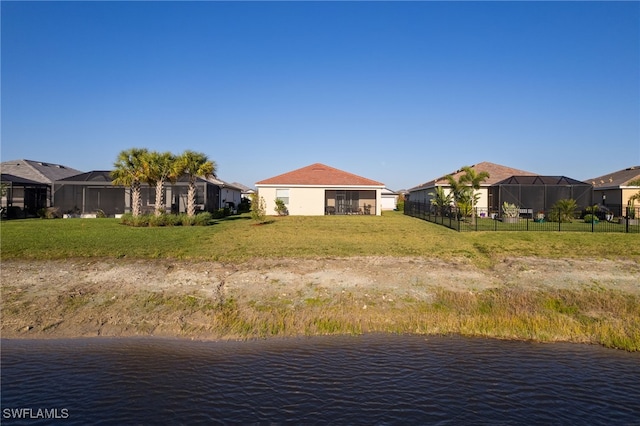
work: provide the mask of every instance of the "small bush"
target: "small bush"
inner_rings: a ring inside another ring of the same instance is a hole
[[[251,200],[251,215],[252,219],[258,223],[264,223],[266,219],[266,203],[263,197],[259,197],[258,193],[253,193]]]
[[[216,219],[220,219],[225,217],[228,215],[227,210],[229,209],[223,208],[217,210],[212,214],[212,218]]]
[[[126,213],[122,215],[120,219],[120,223],[124,225],[129,225],[130,227],[133,223],[133,217],[131,213]]]
[[[577,208],[577,204],[576,200],[572,199],[559,199],[552,207],[552,211],[550,215],[550,220],[560,222],[572,222]]]
[[[251,209],[251,202],[248,197],[243,197],[239,205],[238,206],[238,212],[241,213],[246,213],[250,211]]]
[[[584,222],[587,223],[598,223],[599,221],[599,220],[597,216],[593,214],[588,214],[584,216]]]
[[[163,214],[158,216],[154,215],[153,216],[149,218],[149,226],[154,227],[167,226],[168,219],[168,215]]]
[[[96,218],[105,218],[107,217],[104,211],[100,209],[97,209],[95,213],[96,214]]]
[[[189,216],[185,214],[180,214],[179,216],[179,220],[182,226],[192,226],[195,224],[196,216]]]
[[[49,207],[45,208],[39,209],[37,213],[40,218],[47,219],[61,218],[62,216],[58,207]]]
[[[199,226],[208,226],[211,222],[213,220],[213,216],[211,213],[207,212],[203,212],[201,213],[200,213],[195,216],[194,225]],[[225,210],[227,209],[222,209]]]
[[[520,213],[520,211],[519,207],[514,204],[506,202],[504,202],[502,208],[504,216],[504,217],[511,218],[518,218]]]
[[[203,212],[189,218],[185,213],[177,214],[164,214],[157,216],[154,214],[148,214],[135,217],[130,213],[123,214],[120,220],[120,223],[128,226],[139,227],[152,227],[175,226],[205,226],[210,225],[213,218],[212,214],[208,212]]]
[[[152,216],[150,215],[142,215],[135,217],[130,213],[125,213],[121,218],[120,223],[126,225],[136,227],[144,227],[149,226],[150,220],[151,222]]]
[[[152,215],[144,214],[146,215],[142,215],[135,217],[134,216],[133,226],[138,227],[147,227],[151,224],[150,223],[154,216]]]
[[[275,210],[278,215],[279,216],[283,216],[288,214],[287,208],[283,200],[279,199],[276,199],[275,201],[276,207],[275,205]]]

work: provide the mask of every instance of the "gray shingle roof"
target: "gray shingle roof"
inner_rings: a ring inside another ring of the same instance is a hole
[[[628,168],[610,173],[605,175],[585,180],[595,186],[594,189],[613,188],[617,188],[621,186],[628,186],[629,182],[640,179],[640,166],[633,166]]]
[[[81,171],[62,165],[37,161],[21,159],[23,160],[13,160],[0,163],[0,168],[3,173],[12,175],[37,182],[50,184],[58,180],[82,173]]]
[[[479,173],[484,171],[489,173],[490,177],[483,182],[482,186],[489,186],[494,184],[511,176],[516,175],[522,176],[529,175],[536,175],[535,173],[529,172],[489,162],[482,162],[469,167]],[[438,178],[409,189],[409,192],[425,189],[429,189],[434,187],[437,185],[444,186],[448,186],[448,182],[445,176],[442,176]],[[463,173],[462,168],[449,174],[457,180]]]

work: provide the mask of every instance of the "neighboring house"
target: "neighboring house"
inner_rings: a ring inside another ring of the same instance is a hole
[[[54,185],[53,203],[63,213],[90,214],[100,210],[110,216],[131,212],[131,191],[129,186],[113,185],[110,171],[93,171],[80,174],[56,181]],[[239,203],[240,195],[240,189],[230,185],[221,180],[212,177],[207,179],[197,177],[196,188],[196,209],[204,211],[213,212],[232,203]],[[165,203],[163,210],[169,213],[177,213],[186,212],[188,185],[188,178],[184,176],[174,183],[166,182],[164,190]],[[143,183],[141,189],[142,213],[153,213],[156,207],[155,192],[155,187]]]
[[[482,183],[480,188],[476,193],[480,195],[477,205],[478,214],[488,214],[495,201],[491,199],[491,195],[489,188],[494,184],[515,175],[522,176],[534,176],[535,174],[530,172],[504,166],[489,162],[482,162],[471,166],[477,173],[484,172],[489,172],[489,178]],[[446,193],[450,193],[450,187],[445,175],[435,179],[410,189],[409,190],[408,201],[424,203],[429,206],[433,197],[429,194],[435,192],[435,187],[443,187]],[[449,174],[457,180],[465,173],[460,169]]]
[[[640,191],[640,186],[635,185],[631,187],[630,183],[640,179],[640,166],[634,166],[597,177],[585,180],[593,185],[594,201],[605,206],[613,212],[617,217],[625,214],[625,209],[630,197]],[[635,206],[638,207],[638,202]]]
[[[363,214],[380,215],[382,208],[382,190],[386,186],[382,183],[340,170],[320,163],[317,163],[257,182],[256,186],[259,196],[265,200],[267,214],[275,214],[275,199],[281,199],[285,204],[290,215]]]
[[[232,212],[237,213],[237,209],[242,199],[242,193],[243,189],[234,183],[228,183],[218,178],[214,178],[212,177],[207,180],[218,186],[220,190],[220,195],[219,197],[220,201],[219,208],[229,208]]]
[[[385,187],[381,193],[381,208],[384,212],[384,210],[395,210],[397,206],[397,202],[399,194]]]
[[[241,189],[241,197],[244,198],[251,199],[251,195],[255,193],[255,190],[249,187],[237,182],[233,182],[231,185]]]
[[[1,203],[3,207],[7,208],[9,217],[26,217],[35,216],[40,209],[52,206],[53,192],[53,182],[83,172],[63,165],[22,159],[18,160],[7,161],[0,163],[0,169],[2,173],[2,185],[4,189]]]

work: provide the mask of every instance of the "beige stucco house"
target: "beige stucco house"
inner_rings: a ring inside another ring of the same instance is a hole
[[[617,216],[623,215],[630,197],[640,191],[640,186],[630,184],[640,180],[640,166],[633,166],[625,169],[609,173],[605,175],[585,180],[593,185],[594,197],[594,201],[609,208]],[[640,203],[636,202],[635,207],[640,209]]]
[[[275,215],[276,198],[283,200],[290,215],[328,215],[359,214],[380,215],[382,208],[382,198],[381,193],[385,184],[369,179],[319,163],[315,163],[256,183],[258,195],[265,200],[267,215]]]

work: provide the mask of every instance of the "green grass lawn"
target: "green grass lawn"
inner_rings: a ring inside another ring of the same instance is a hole
[[[273,217],[265,224],[258,225],[246,215],[234,216],[216,221],[212,226],[136,228],[123,225],[116,219],[37,219],[4,221],[0,224],[1,258],[52,259],[80,257],[172,258],[227,261],[233,262],[253,258],[359,256],[425,256],[441,258],[466,257],[479,266],[487,266],[507,256],[534,256],[554,258],[579,258],[640,259],[640,239],[638,234],[611,233],[506,231],[502,232],[459,232],[396,212],[386,212],[381,216],[357,216]]]

